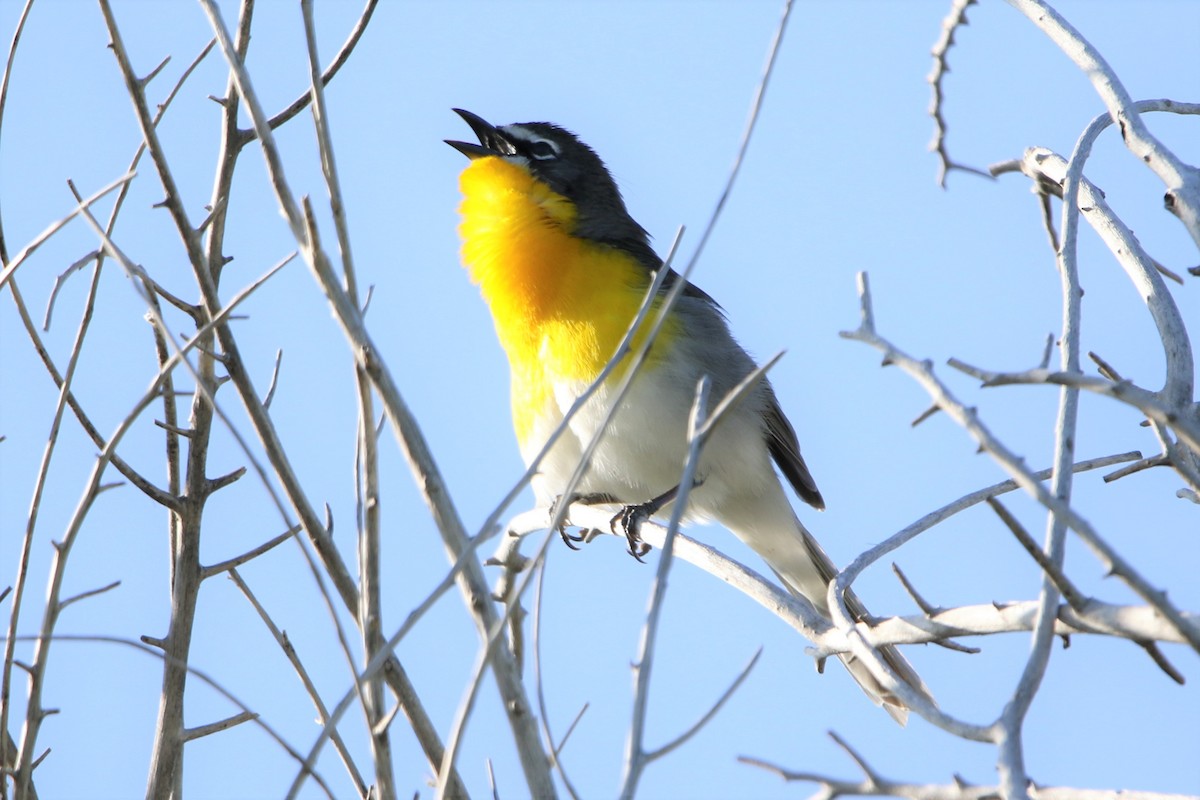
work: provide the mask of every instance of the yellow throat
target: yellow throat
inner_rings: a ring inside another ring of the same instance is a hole
[[[524,445],[537,417],[555,402],[554,387],[559,381],[591,382],[610,359],[635,316],[651,280],[650,271],[622,250],[573,236],[577,211],[572,202],[533,177],[527,169],[498,157],[475,158],[459,177],[464,198],[459,208],[463,262],[491,310],[497,333],[511,365],[513,419],[519,441]],[[669,339],[671,324],[662,331]]]

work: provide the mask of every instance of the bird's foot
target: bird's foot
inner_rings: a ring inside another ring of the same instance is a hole
[[[643,557],[651,550],[651,546],[643,541],[640,536],[640,525],[660,509],[662,504],[653,500],[642,504],[624,506],[612,519],[610,523],[610,529],[614,535],[624,535],[627,540],[630,554],[639,562],[645,563]]]
[[[580,494],[576,493],[566,499],[563,495],[556,496],[549,506],[548,513],[549,517],[552,521],[557,515],[560,507],[568,506],[572,503],[581,503],[587,505],[601,503],[613,503],[616,499],[609,495],[601,493],[594,493]],[[576,534],[568,533],[567,528],[568,522],[565,517],[556,528],[566,546],[572,550],[580,550],[576,543],[585,543],[591,540],[595,532],[586,531]]]
[[[584,533],[574,534],[568,532],[564,523],[558,526],[557,531],[568,548],[577,551],[581,548],[576,543],[584,542],[588,538]]]
[[[642,523],[659,513],[667,505],[676,499],[679,493],[679,485],[644,503],[624,506],[620,512],[611,519],[610,530],[618,536],[618,526],[628,541],[630,554],[640,562],[644,563],[643,558],[652,548],[640,538],[640,527]],[[703,480],[697,477],[692,484],[693,489],[702,485]]]

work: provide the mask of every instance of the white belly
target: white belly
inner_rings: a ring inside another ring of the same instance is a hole
[[[627,504],[643,503],[678,486],[687,451],[687,423],[696,388],[689,376],[681,376],[668,369],[648,368],[639,374],[604,433],[576,493],[606,493]],[[697,474],[702,484],[692,492],[688,512],[690,518],[719,518],[722,505],[732,496],[759,495],[766,486],[777,486],[756,406],[751,400],[727,415],[705,446]],[[585,448],[603,424],[615,389],[615,383],[600,388],[572,418],[569,427],[542,462],[533,486],[540,503],[547,503],[561,495]],[[581,382],[565,381],[555,385],[556,413],[545,414],[522,452],[527,464],[536,456],[543,443],[587,385]],[[710,396],[710,409],[722,399]]]

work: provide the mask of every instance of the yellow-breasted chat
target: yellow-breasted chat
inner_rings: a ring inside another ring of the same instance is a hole
[[[462,260],[488,305],[510,365],[513,422],[522,456],[528,464],[616,351],[663,263],[651,246],[648,233],[630,215],[616,184],[598,155],[570,131],[551,123],[535,122],[495,126],[471,112],[455,109],[475,133],[479,144],[446,140],[472,161],[460,175]],[[706,293],[688,282],[651,347],[647,360],[602,436],[577,493],[662,511],[678,485],[687,447],[686,427],[698,380],[708,375],[712,397],[721,398],[755,369],[755,363],[733,337],[721,308]],[[687,498],[686,520],[716,520],[758,553],[789,588],[828,616],[827,587],[837,572],[827,554],[795,516],[772,461],[802,500],[820,510],[825,505],[770,383],[763,378],[713,432],[699,461],[696,485]],[[539,503],[555,503],[604,419],[619,375],[618,370],[570,420],[568,430],[545,456],[532,485]],[[842,661],[869,696],[903,724],[908,710],[862,663],[846,655]],[[905,682],[927,695],[919,676],[894,648],[886,647],[884,657]],[[852,614],[865,619],[866,610],[852,594],[847,598]],[[683,278],[670,272],[663,289]]]

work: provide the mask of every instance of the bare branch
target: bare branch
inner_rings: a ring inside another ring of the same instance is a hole
[[[246,719],[260,729],[297,763],[303,764],[303,758],[273,727],[256,713],[252,709],[218,681],[207,673],[188,664],[182,666],[190,676],[197,679],[239,709],[240,713],[250,715]],[[133,650],[161,661],[169,660],[169,656],[161,652],[161,648],[123,637],[93,634],[84,635],[58,634],[53,637],[56,642],[72,642],[113,644]],[[326,797],[332,800],[335,796],[325,779],[320,773],[313,771],[311,775]],[[18,637],[21,641],[33,640],[40,645],[43,637]]]
[[[41,699],[50,648],[63,606],[59,599],[64,579],[67,559],[84,521],[98,493],[102,477],[113,452],[139,415],[157,396],[158,384],[157,380],[119,424],[107,440],[105,448],[96,460],[83,492],[62,538],[56,546],[43,616],[35,646],[33,662],[30,667],[30,682],[27,702],[26,729],[17,758],[14,782],[20,797],[30,790],[35,758],[34,751],[40,726],[45,714]]]
[[[399,441],[428,498],[440,530],[448,537],[456,555],[466,550],[467,537],[424,440],[390,376],[361,325],[358,309],[348,303],[329,266],[324,252],[314,249],[302,215],[287,185],[273,135],[246,72],[213,0],[200,0],[231,70],[231,79],[248,112],[259,138],[272,184],[293,234],[336,308],[340,322],[351,331],[356,353],[383,399]],[[336,552],[317,522],[278,441],[277,435],[240,364],[230,370],[260,436],[272,457],[272,463],[301,514],[305,528],[316,544],[347,606],[358,608],[358,595]],[[522,744],[519,748],[532,792],[552,794],[548,760],[538,744],[537,730],[515,668],[496,668],[496,674],[514,730]],[[494,618],[481,570],[477,563],[463,571],[464,593],[468,595],[468,607],[481,616],[480,627],[483,631]],[[427,734],[422,741],[427,757],[432,759],[442,745]],[[217,329],[226,353],[237,346],[225,331]],[[423,709],[409,706],[405,712],[427,722]],[[423,723],[417,727],[429,735],[435,729]],[[417,703],[416,694],[410,694],[402,702]]]
[[[229,729],[245,722],[254,720],[258,718],[258,714],[250,711],[243,711],[224,719],[193,728],[186,728],[182,734],[185,742],[197,739]]]
[[[1086,608],[1089,599],[1079,591],[1063,572],[1061,566],[1048,558],[1032,537],[999,500],[989,497],[987,502],[1014,535],[1025,551],[1037,562],[1039,567],[1054,581],[1059,591],[1073,610],[1080,611]]]
[[[93,250],[69,265],[66,270],[57,276],[48,298],[44,314],[42,327],[43,331],[49,331],[51,325],[52,311],[58,295],[61,289],[65,284],[67,279],[72,275],[100,256],[101,251]]]
[[[275,361],[267,391],[261,403],[265,409],[269,409],[273,400],[280,371],[283,349],[277,349]]]
[[[1165,404],[1179,406],[1192,402],[1194,383],[1191,350],[1186,327],[1177,306],[1150,258],[1136,237],[1109,207],[1102,192],[1081,175],[1082,165],[1092,141],[1104,126],[1094,120],[1069,161],[1044,148],[1030,148],[1022,162],[1023,172],[1037,180],[1051,181],[1064,188],[1064,227],[1081,211],[1114,255],[1145,302],[1158,329],[1167,362],[1167,381],[1160,393]],[[1064,242],[1064,249],[1073,248],[1073,242]],[[1078,199],[1072,201],[1073,191],[1078,191]]]
[[[6,284],[19,266],[47,240],[59,231],[77,216],[110,192],[123,187],[136,176],[136,172],[130,171],[106,185],[86,199],[79,199],[75,208],[65,216],[50,225],[21,250],[12,260],[4,263],[3,268],[0,272],[0,289]]]
[[[1037,621],[1033,631],[1030,651],[1021,675],[997,722],[998,769],[1005,798],[1021,798],[1025,793],[1029,779],[1026,772],[1023,742],[1024,722],[1049,664],[1059,597],[1059,585],[1065,553],[1066,519],[1052,507],[1047,522],[1044,552],[1038,550],[1043,568]],[[1063,188],[1065,209],[1060,247],[1055,248],[1061,287],[1062,327],[1059,341],[1061,370],[1070,374],[1081,374],[1081,301],[1083,293],[1079,280],[1077,261],[1078,218],[1075,197],[1082,174],[1082,163],[1080,159],[1067,174]],[[1079,399],[1078,389],[1064,386],[1060,392],[1054,434],[1054,456],[1049,491],[1064,507],[1070,505]],[[1005,513],[1001,517],[1012,521],[1008,526],[1015,531],[1020,527]],[[996,499],[990,499],[993,509],[1001,509]]]
[[[1200,452],[1200,423],[1187,416],[1181,415],[1179,410],[1166,404],[1159,393],[1143,389],[1127,381],[1115,381],[1076,373],[1068,373],[1037,368],[1018,372],[996,372],[969,365],[957,359],[952,359],[947,363],[952,367],[979,379],[986,388],[1020,384],[1047,384],[1068,386],[1109,397],[1137,409],[1149,419],[1174,431],[1182,442],[1195,452]]]
[[[18,45],[31,9],[33,4],[33,0],[26,0],[16,23],[11,41],[8,50],[2,76],[0,76],[0,128],[2,125],[7,99],[8,88]],[[9,261],[8,249],[2,225],[0,225],[0,264],[7,265]],[[14,749],[5,747],[8,735],[6,727],[2,733],[6,737],[4,742],[0,742],[0,752],[11,753]],[[0,796],[4,795],[6,784],[0,781]],[[8,763],[3,763],[0,767],[7,767]]]
[[[364,9],[345,42],[326,70],[322,73],[320,82],[321,86],[327,85],[346,62],[365,31],[379,0],[367,0]],[[283,125],[306,107],[313,98],[310,90],[301,95],[286,108],[270,118],[267,124],[273,130]],[[252,138],[258,132],[253,129],[246,133]]]
[[[924,784],[900,782],[884,778],[872,769],[862,781],[849,781],[818,773],[791,770],[756,758],[741,756],[738,760],[743,763],[763,769],[778,775],[786,781],[818,784],[822,790],[814,797],[831,799],[846,796],[879,797],[902,797],[911,800],[996,800],[1004,795],[1001,786],[970,785],[957,778],[953,784]],[[1194,800],[1192,796],[1131,790],[1098,790],[1069,787],[1032,786],[1030,795],[1038,800]],[[860,756],[846,748],[860,767],[866,770],[867,766]]]
[[[64,609],[75,602],[99,595],[114,589],[121,585],[121,581],[117,580],[98,588],[86,591],[70,597],[62,601],[60,605],[60,610]]]
[[[423,616],[459,578],[459,573],[475,560],[475,549],[491,537],[493,531],[473,538],[467,549],[443,579],[408,616],[396,633],[380,648],[358,676],[355,685],[345,692],[328,717],[304,762],[307,767],[314,765],[324,743],[335,731],[338,722],[356,696],[358,683],[369,679],[382,669],[389,678],[389,685],[395,690],[418,738],[434,738],[441,745],[428,717],[418,717],[413,714],[414,709],[420,709],[420,705],[410,706],[404,702],[405,696],[389,677],[396,671],[404,678],[404,673],[392,651]],[[452,797],[468,796],[455,770],[446,793]],[[305,773],[301,771],[288,796],[294,796]],[[445,750],[439,750],[433,762],[440,765]],[[427,756],[432,753],[426,748]]]
[[[768,49],[767,60],[751,101],[751,105],[738,148],[725,185],[700,237],[685,271],[689,272],[697,262],[707,242],[717,223],[726,202],[731,192],[748,148],[750,140],[759,116],[769,81],[773,73],[776,60],[783,38],[792,7],[792,0],[784,0],[784,7]]]
[[[673,740],[655,750],[646,753],[646,761],[653,761],[665,756],[683,744],[702,729],[719,711],[749,675],[763,652],[761,646],[730,685],[700,719]]]
[[[382,644],[382,582],[380,573],[381,547],[377,440],[373,430],[375,415],[370,382],[362,366],[356,364],[355,370],[359,417],[355,473],[358,504],[360,604],[357,610],[365,661],[370,661]],[[319,67],[312,0],[301,0],[301,6],[309,63],[313,115],[320,158],[331,206],[349,301],[358,306],[357,284],[350,240],[329,126]],[[364,684],[363,695],[375,770],[374,792],[384,800],[393,800],[397,796],[390,739],[386,719],[382,677],[376,677]],[[315,230],[309,214],[310,241],[316,247]]]
[[[3,675],[0,681],[0,730],[7,731],[15,642],[27,579],[34,534],[53,454],[58,442],[61,423],[75,370],[78,364],[86,334],[90,325],[99,284],[100,270],[96,267],[68,361],[68,365],[61,383],[47,441],[39,466],[21,545],[13,600],[4,650]],[[32,792],[31,776],[33,767],[26,764],[26,776],[17,782],[17,787],[23,785]],[[11,287],[16,299],[17,289],[15,281]],[[32,702],[27,712],[37,713]],[[58,557],[65,557],[65,552],[57,551]],[[56,602],[57,598],[52,594],[49,602]],[[97,485],[93,497],[100,491]],[[14,765],[14,771],[21,767]],[[59,608],[66,607],[64,602]]]
[[[936,404],[971,435],[1014,479],[1020,487],[1061,518],[1097,555],[1114,574],[1120,574],[1135,592],[1163,614],[1183,635],[1190,646],[1200,652],[1200,633],[1189,628],[1179,610],[1167,600],[1164,593],[1155,589],[1122,557],[1099,536],[1092,525],[1059,499],[1050,494],[1023,462],[994,436],[974,411],[958,401],[942,381],[935,376],[930,363],[918,361],[899,350],[872,330],[861,328],[855,332],[842,332],[843,337],[863,342],[883,352],[889,361],[897,365],[928,392]],[[839,577],[838,583],[847,585],[863,568],[886,552],[877,547],[855,560]],[[864,307],[869,305],[869,291],[863,295]],[[888,540],[889,549],[903,542]],[[1085,381],[1083,375],[1071,380]]]
[[[946,74],[950,71],[948,61],[949,50],[955,43],[954,37],[959,28],[968,25],[966,13],[968,7],[975,4],[977,0],[954,0],[951,8],[942,22],[940,36],[931,51],[934,61],[930,72],[926,79],[931,88],[932,96],[928,112],[934,120],[935,133],[928,148],[938,154],[939,162],[938,185],[945,189],[948,172],[956,169],[983,177],[994,177],[985,171],[957,163],[950,158],[946,145],[948,127],[942,109],[945,98],[943,83]]]
[[[281,631],[235,568],[231,566],[228,571],[230,578],[247,599],[284,653],[317,711],[319,722],[324,723],[329,719],[328,711],[309,675],[285,632]],[[360,797],[366,797],[367,787],[363,778],[339,733],[335,728],[329,734],[341,760],[354,783]]]
[[[267,552],[283,542],[291,538],[300,531],[301,527],[297,525],[254,548],[242,554],[222,562],[201,569],[201,581],[218,574],[234,569]]]
[[[1184,162],[1150,133],[1135,104],[1116,74],[1097,50],[1050,6],[1041,0],[1008,0],[1009,4],[1021,12],[1050,38],[1080,69],[1089,79],[1097,93],[1108,109],[1109,116],[1118,124],[1123,141],[1132,154],[1160,177],[1167,188],[1166,199],[1168,209],[1182,221],[1195,242],[1200,247],[1200,170]]]
[[[634,699],[631,722],[626,744],[620,795],[623,800],[633,800],[642,773],[653,757],[644,749],[644,737],[655,644],[673,558],[675,541],[690,491],[695,484],[697,467],[708,430],[706,419],[710,382],[708,376],[703,376],[697,384],[687,426],[687,453],[679,481],[679,495],[673,503],[661,550],[637,656],[634,665]],[[705,724],[722,702],[701,718],[700,724]],[[695,732],[695,727],[678,738],[675,743],[681,743]],[[744,391],[744,386],[738,386],[730,393],[731,397]],[[761,374],[752,381],[742,381],[744,385],[756,385]],[[732,402],[723,408],[733,408]]]

